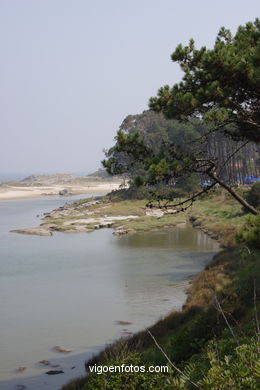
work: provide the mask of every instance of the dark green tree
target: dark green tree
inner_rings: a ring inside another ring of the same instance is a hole
[[[194,194],[190,197],[180,203],[170,204],[167,200],[167,207],[173,207],[182,206],[181,211],[190,206],[194,199],[214,186],[218,184],[224,188],[249,212],[255,215],[260,213],[242,197],[229,185],[219,176],[219,167],[216,160],[210,158],[204,150],[198,147],[189,149],[168,141],[163,141],[159,148],[155,149],[146,144],[141,134],[137,133],[129,134],[125,133],[121,130],[119,130],[116,137],[116,144],[113,149],[114,154],[102,162],[110,173],[118,173],[118,169],[123,169],[128,173],[139,164],[145,172],[143,179],[145,184],[154,185],[166,185],[178,183],[178,180],[188,178],[195,173],[201,176],[206,175],[211,179],[211,184],[206,188],[201,191]],[[117,165],[118,161],[115,152],[125,154],[124,165]]]
[[[260,86],[260,22],[257,18],[255,21],[239,27],[234,37],[229,30],[222,27],[217,36],[213,49],[202,48],[196,49],[194,41],[191,39],[188,46],[178,45],[171,57],[173,61],[179,63],[184,73],[182,81],[171,87],[167,85],[158,90],[158,96],[150,99],[150,108],[155,111],[164,113],[167,118],[182,120],[187,120],[191,117],[202,117],[207,120],[213,121],[215,131],[223,131],[237,140],[243,139],[260,143],[260,112],[259,108]]]

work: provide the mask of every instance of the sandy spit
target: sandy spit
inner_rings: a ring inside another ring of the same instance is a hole
[[[59,195],[59,191],[60,191],[66,188],[70,194],[74,195],[79,194],[85,194],[92,193],[96,194],[101,193],[107,193],[119,188],[119,183],[108,182],[110,183],[89,183],[86,185],[68,185],[36,186],[25,187],[23,186],[7,186],[3,188],[0,188],[0,200],[8,200],[24,198],[34,198],[55,195],[55,196]]]

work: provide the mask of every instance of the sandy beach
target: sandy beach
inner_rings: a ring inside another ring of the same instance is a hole
[[[11,185],[5,184],[5,186],[0,187],[0,200],[9,200],[23,198],[31,198],[48,196],[55,195],[59,195],[59,192],[65,189],[72,195],[80,194],[97,193],[95,194],[103,193],[107,193],[119,188],[120,182],[89,182],[83,185],[60,185],[62,184],[43,186],[27,186]]]

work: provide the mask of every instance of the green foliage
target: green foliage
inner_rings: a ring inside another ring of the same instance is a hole
[[[246,340],[242,340],[239,346],[235,345],[233,339],[212,340],[200,355],[196,355],[183,367],[183,374],[179,374],[172,380],[175,390],[182,390],[196,389],[187,378],[196,383],[201,390],[242,390],[259,389],[260,373],[260,362],[259,349],[260,345],[255,338]]]
[[[123,200],[144,200],[148,199],[149,195],[149,193],[148,189],[143,186],[139,186],[131,185],[129,188],[125,189],[115,190],[108,194],[107,197],[110,201],[115,202],[117,202]]]
[[[189,380],[197,384],[201,390],[244,390],[259,389],[260,375],[260,347],[256,321],[256,314],[259,309],[259,293],[260,277],[259,250],[249,251],[244,248],[238,248],[218,253],[213,261],[194,283],[184,310],[170,314],[149,329],[174,364],[181,370],[182,374],[173,369],[168,374],[160,373],[152,374],[147,372],[130,374],[120,373],[91,374],[81,382],[74,382],[66,387],[66,390],[115,390],[119,389],[130,390],[192,390],[197,389]],[[115,343],[94,360],[94,363],[108,365],[129,364],[150,366],[166,365],[167,361],[164,356],[146,332],[142,332],[127,340]],[[222,288],[217,290],[218,298],[229,324],[232,328],[238,342],[233,338],[225,320],[214,304],[214,290],[220,282],[220,277],[224,278]],[[211,299],[201,299],[202,294],[207,296],[211,293]],[[225,283],[226,275],[230,278],[229,283]]]
[[[144,185],[144,179],[143,177],[138,175],[138,176],[135,177],[133,182],[135,187],[140,187]]]
[[[260,208],[260,182],[258,182],[254,184],[248,193],[246,197],[247,201],[252,205],[257,208]]]
[[[151,111],[145,111],[141,114],[137,115],[130,115],[125,118],[115,138],[116,144],[106,152],[106,158],[102,163],[109,173],[116,174],[128,173],[131,177],[142,175],[146,180],[151,179],[160,181],[163,177],[167,176],[172,169],[177,170],[177,168],[181,169],[181,160],[168,165],[169,155],[166,159],[165,152],[167,145],[172,144],[185,148],[188,143],[201,136],[202,133],[207,131],[199,119],[186,124],[181,124],[177,121],[169,120],[165,119],[163,115],[155,113]]]
[[[249,215],[247,219],[245,224],[244,225],[238,232],[236,237],[238,241],[239,242],[244,244],[248,246],[249,247],[256,248],[260,249],[260,215],[255,215],[257,216]]]
[[[225,128],[225,132],[237,139],[245,138],[251,141],[260,142],[260,132],[259,128],[260,116],[259,108],[260,80],[259,64],[260,56],[260,22],[257,18],[254,23],[250,22],[243,26],[239,26],[234,38],[229,31],[222,27],[217,36],[213,49],[202,48],[196,50],[194,41],[191,39],[188,46],[178,45],[171,57],[173,61],[179,63],[184,75],[182,82],[176,84],[171,88],[167,85],[159,89],[158,96],[150,99],[150,108],[155,111],[164,113],[168,118],[181,120],[200,115],[216,124],[227,125],[233,124],[233,127]]]
[[[260,343],[255,340],[257,339],[253,339],[238,346],[233,349],[229,347],[228,354],[221,355],[221,350],[222,344],[226,343],[226,340],[222,340],[221,343],[215,342],[210,344],[207,350],[210,366],[209,370],[203,379],[199,381],[199,385],[202,389],[209,390],[240,390],[259,389],[260,377],[260,360],[259,351]]]
[[[198,184],[200,181],[199,175],[195,173],[191,173],[187,178],[187,176],[181,177],[178,181],[176,185],[176,189],[179,189],[187,193],[197,192],[199,190],[199,186]]]
[[[195,390],[194,382],[200,390],[255,390],[259,389],[260,374],[260,365],[259,352],[260,344],[255,338],[242,340],[239,346],[235,345],[233,339],[212,340],[199,355],[195,355],[181,367],[181,374],[170,367],[168,373],[148,373],[148,366],[153,363],[144,361],[140,353],[131,353],[126,357],[119,360],[114,360],[106,362],[105,366],[120,366],[124,365],[129,366],[136,367],[136,372],[103,372],[102,374],[92,373],[85,379],[85,383],[77,388],[81,390],[116,390],[120,389],[129,390]],[[101,365],[98,365],[100,370]]]
[[[167,376],[163,373],[149,373],[147,366],[146,368],[140,354],[136,353],[131,353],[125,359],[110,361],[105,365],[114,366],[119,366],[123,365],[136,367],[136,372],[109,372],[100,374],[92,373],[88,376],[87,383],[80,389],[85,390],[116,390],[120,389],[129,390],[150,390],[157,389],[170,390],[171,388]],[[146,371],[142,372],[141,370],[137,371],[140,367],[144,367]]]

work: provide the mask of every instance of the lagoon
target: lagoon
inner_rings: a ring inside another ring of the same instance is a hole
[[[164,316],[170,311],[181,308],[185,300],[185,291],[192,277],[202,269],[218,249],[218,244],[200,231],[188,226],[182,226],[169,230],[133,234],[121,237],[113,236],[111,229],[103,229],[90,233],[79,233],[75,234],[55,233],[50,237],[22,235],[8,232],[12,229],[35,226],[41,223],[38,216],[59,206],[82,196],[72,198],[50,197],[4,201],[0,202],[0,384],[1,390],[17,389],[17,385],[24,385],[29,390],[43,389],[48,390],[57,390],[64,383],[76,376],[84,374],[84,361],[107,344],[120,337],[145,328]],[[48,360],[53,365],[57,365],[65,373],[50,377],[44,373],[52,368],[36,363],[42,360]],[[52,350],[53,346],[60,346],[72,352],[65,354]],[[128,325],[119,325],[117,321],[128,321]],[[18,367],[25,367],[24,372],[15,372]]]

